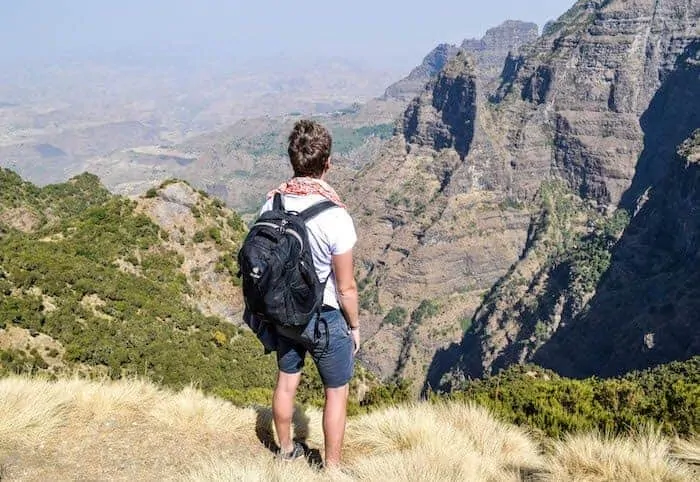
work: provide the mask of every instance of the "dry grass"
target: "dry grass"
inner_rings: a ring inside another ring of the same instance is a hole
[[[334,480],[391,481],[482,480],[486,481],[535,480],[694,480],[690,463],[698,462],[700,451],[698,441],[670,441],[651,431],[631,438],[608,438],[595,435],[580,435],[542,446],[523,429],[496,420],[484,409],[468,404],[418,404],[387,409],[349,420],[342,471],[320,472],[303,461],[284,463],[273,460],[274,438],[270,409],[241,409],[190,388],[174,394],[143,381],[95,382],[74,379],[52,382],[13,377],[0,380],[0,467],[4,467],[3,480],[16,480],[239,480],[243,481]],[[321,417],[319,411],[299,409],[295,416],[295,437],[305,440],[316,457],[322,448]]]
[[[555,443],[552,452],[548,457],[547,472],[542,474],[542,479],[554,481],[585,481],[590,482],[619,480],[632,481],[666,481],[670,482],[692,480],[691,468],[672,457],[670,441],[651,429],[644,432],[627,438],[605,436],[590,434],[570,436],[560,442]]]
[[[0,380],[0,443],[0,448],[5,448],[13,443],[18,444],[30,444],[35,441],[44,439],[54,432],[68,414],[70,397],[66,390],[56,390],[55,386],[43,383],[37,383],[19,378],[8,378]]]
[[[348,462],[356,466],[352,470],[360,480],[396,479],[407,480],[514,480],[521,471],[528,472],[541,467],[542,459],[537,446],[522,429],[496,421],[485,409],[468,404],[454,403],[433,405],[425,404],[393,408],[370,414],[352,421],[349,425],[346,450]]]
[[[693,440],[676,440],[673,445],[672,452],[675,457],[687,463],[700,467],[700,437]]]

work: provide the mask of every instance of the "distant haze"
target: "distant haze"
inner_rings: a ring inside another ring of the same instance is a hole
[[[0,60],[25,63],[53,61],[68,57],[98,56],[117,53],[149,57],[167,57],[187,59],[208,58],[227,58],[249,63],[258,59],[336,57],[379,67],[409,69],[439,42],[459,43],[465,37],[479,37],[488,29],[507,19],[513,19],[536,22],[541,28],[546,21],[557,17],[573,4],[575,0],[449,0],[433,2],[409,0],[403,1],[357,0],[352,2],[309,0],[286,1],[274,0],[233,1],[227,0],[25,0],[1,2],[0,15]]]

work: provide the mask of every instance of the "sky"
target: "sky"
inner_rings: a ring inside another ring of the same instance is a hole
[[[69,56],[94,56],[123,52],[159,55],[225,57],[247,60],[282,56],[286,58],[336,57],[363,62],[372,66],[389,65],[393,67],[415,65],[429,51],[440,42],[460,43],[463,38],[479,37],[489,28],[509,19],[532,21],[542,27],[547,20],[555,19],[573,5],[574,0],[345,0],[247,0],[0,0],[0,57],[23,60],[40,59],[48,60]]]

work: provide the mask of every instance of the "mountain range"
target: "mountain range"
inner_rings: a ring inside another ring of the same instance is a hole
[[[700,4],[697,0],[581,0],[537,37],[537,25],[511,21],[488,31],[482,39],[464,41],[461,46],[439,45],[408,77],[388,88],[383,98],[314,115],[334,131],[336,166],[330,179],[351,206],[360,235],[357,267],[366,340],[361,360],[384,379],[410,379],[415,390],[449,389],[464,380],[492,374],[512,364],[534,362],[568,376],[612,376],[699,354],[696,281],[692,261],[698,256],[696,171],[698,152]],[[157,221],[162,212],[144,211],[155,195],[170,210],[167,177],[195,178],[193,191],[207,189],[244,212],[253,213],[265,191],[290,174],[284,155],[284,135],[302,112],[289,112],[282,117],[239,120],[234,126],[165,143],[159,141],[100,148],[102,154],[80,161],[116,191],[137,196],[137,208]],[[168,249],[185,259],[177,266],[189,283],[187,302],[207,315],[233,321],[241,307],[233,289],[210,284],[233,269],[223,252],[206,261],[214,274],[199,272],[186,256],[199,253],[191,236],[216,243],[222,232],[217,226],[192,231],[187,220],[169,227]],[[54,231],[55,214],[45,207],[28,209],[12,204],[0,213],[2,225],[46,239],[70,232]],[[33,145],[42,157],[61,158],[62,147],[50,142]],[[87,311],[101,310],[102,302],[87,293]],[[28,304],[39,295],[26,292]]]
[[[460,50],[467,52],[472,55],[475,61],[480,80],[486,85],[496,80],[500,75],[506,58],[510,55],[517,55],[522,48],[536,40],[538,36],[538,26],[533,23],[512,20],[508,20],[500,25],[489,29],[481,39],[465,39],[460,46],[444,43],[439,45],[425,56],[421,64],[413,69],[408,76],[389,86],[385,91],[384,98],[392,98],[410,101],[421,92],[429,81],[433,79]]]
[[[41,95],[28,102],[3,101],[9,89],[0,82],[0,159],[43,183],[84,168],[90,171],[56,184],[37,185],[0,166],[0,433],[0,478],[28,480],[99,478],[375,480],[697,480],[699,472],[700,380],[700,79],[700,0],[581,0],[538,35],[536,25],[512,20],[458,46],[440,44],[404,79],[388,87],[383,97],[348,105],[351,95],[310,107],[304,95],[299,112],[275,94],[263,97],[283,115],[238,119],[206,93],[199,112],[162,109],[172,86],[152,105],[98,106],[91,100],[71,106],[52,105]],[[293,419],[295,439],[309,445],[306,464],[278,464],[270,408],[277,364],[241,322],[242,303],[235,254],[264,192],[290,174],[284,150],[286,133],[297,119],[308,116],[321,121],[333,132],[333,167],[329,178],[350,208],[360,237],[355,255],[364,342],[350,387],[343,471],[318,471],[324,385],[311,362],[305,365]],[[307,92],[305,76],[278,85],[281,91]],[[341,76],[348,93],[359,89]],[[142,112],[151,122],[134,121]]]
[[[363,358],[379,373],[425,381],[423,388],[449,387],[454,380],[486,375],[511,364],[532,361],[573,376],[609,375],[698,354],[698,320],[693,302],[694,272],[690,267],[698,249],[695,225],[697,208],[692,185],[696,139],[693,133],[700,125],[698,62],[700,2],[674,0],[580,1],[544,31],[541,37],[505,58],[500,79],[494,84],[483,83],[477,57],[461,48],[407,107],[396,137],[386,144],[381,155],[351,179],[339,178],[354,208],[361,234],[360,257],[362,300],[370,335]]]
[[[185,61],[176,57],[161,59],[103,55],[98,58],[61,58],[46,64],[29,61],[4,67],[0,73],[0,165],[18,172],[25,178],[40,185],[64,181],[86,170],[92,171],[108,181],[108,187],[121,192],[122,184],[134,180],[130,173],[136,169],[140,178],[152,182],[139,184],[140,192],[169,178],[183,173],[178,170],[177,156],[140,156],[150,152],[183,150],[191,139],[218,131],[233,132],[236,137],[247,136],[245,129],[235,131],[236,122],[246,119],[259,119],[257,123],[289,114],[306,115],[328,114],[350,108],[356,103],[371,100],[398,74],[394,71],[367,67],[355,62],[331,58],[292,62],[284,59],[259,60],[253,66],[230,59]],[[187,162],[193,155],[187,154],[180,162]],[[188,180],[200,187],[194,175]]]

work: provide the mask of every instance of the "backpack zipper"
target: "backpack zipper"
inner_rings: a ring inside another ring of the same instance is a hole
[[[301,247],[300,252],[304,250],[304,243],[302,237],[296,232],[292,229],[284,228],[286,227],[276,225],[276,224],[265,222],[258,222],[253,225],[253,227],[259,226],[263,226],[271,228],[276,230],[284,234],[289,234],[296,238],[299,242]]]

